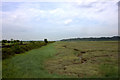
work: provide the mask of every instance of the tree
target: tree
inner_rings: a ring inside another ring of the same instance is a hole
[[[9,39],[7,42],[10,43]]]
[[[24,44],[23,43],[23,41],[20,41],[20,45]]]
[[[18,40],[16,40],[16,42],[21,42]]]
[[[14,43],[14,41],[15,40],[11,39],[11,43]]]
[[[2,40],[2,43],[7,43],[7,40]]]
[[[44,42],[47,43],[48,43],[47,39],[44,39]]]

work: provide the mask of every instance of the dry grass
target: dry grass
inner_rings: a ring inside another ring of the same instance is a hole
[[[54,73],[70,76],[82,78],[89,78],[110,77],[118,77],[117,70],[118,72],[118,42],[116,41],[97,41],[84,41],[86,42],[80,41],[82,42],[56,42],[56,44],[55,46],[57,50],[57,52],[53,58],[46,60],[45,64],[45,68],[49,71],[49,73],[53,74]]]

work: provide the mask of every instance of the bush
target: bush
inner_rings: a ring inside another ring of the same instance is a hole
[[[16,54],[25,53],[23,52],[27,51],[38,48],[42,46],[48,45],[47,44],[47,43],[40,41],[32,41],[27,44],[20,44],[16,43],[11,47],[7,48],[9,47],[2,48],[2,57],[3,59],[8,58],[8,57],[13,55]],[[54,42],[50,42],[48,43],[52,43]]]
[[[2,58],[4,59],[9,57],[10,56],[15,54],[15,52],[10,48],[2,48]]]

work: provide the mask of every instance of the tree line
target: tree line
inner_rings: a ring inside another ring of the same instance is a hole
[[[111,37],[104,37],[96,38],[92,37],[88,38],[75,38],[65,39],[59,40],[62,41],[119,41],[120,40],[120,36],[115,36]]]

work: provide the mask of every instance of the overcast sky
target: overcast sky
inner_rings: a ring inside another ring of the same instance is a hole
[[[81,0],[77,2],[3,2],[2,5],[2,11],[0,12],[2,15],[2,33],[3,39],[9,39],[13,38],[13,39],[32,40],[42,40],[45,38],[47,38],[49,40],[58,40],[66,38],[86,37],[94,37],[109,36],[113,36],[118,35],[118,9],[117,0],[106,1],[106,0],[101,1],[99,0],[90,1],[86,0]]]

